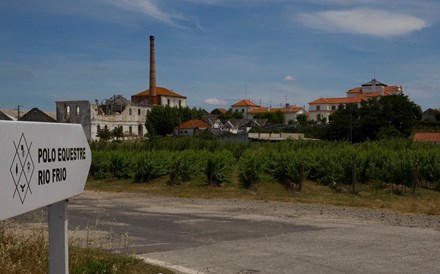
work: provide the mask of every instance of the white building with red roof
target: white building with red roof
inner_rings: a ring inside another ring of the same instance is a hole
[[[385,84],[374,79],[364,84],[360,87],[352,88],[346,92],[347,96],[346,97],[332,98],[320,98],[309,103],[309,119],[316,121],[329,121],[329,116],[342,105],[351,104],[355,103],[360,104],[361,102],[370,98],[400,94],[403,92],[402,86],[388,86]]]
[[[193,119],[195,120],[190,120],[180,124],[175,130],[175,135],[182,136],[193,136],[198,134],[210,128],[210,125],[204,121],[199,119]]]
[[[256,104],[249,100],[242,100],[236,103],[231,106],[233,112],[239,112],[243,113],[243,117],[246,118],[247,118],[249,111],[253,109],[260,108],[260,106]]]
[[[155,99],[154,104],[151,100],[151,94],[149,89],[143,91],[131,96],[131,100],[134,104],[143,105],[167,105],[173,107],[187,107],[187,97],[181,95],[173,91],[163,87],[155,87],[156,91],[155,92]]]

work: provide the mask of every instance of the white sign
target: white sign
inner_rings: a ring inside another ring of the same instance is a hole
[[[16,216],[66,199],[80,194],[84,189],[91,162],[91,152],[82,127],[78,124],[71,124],[28,122],[20,122],[0,121],[0,220]]]

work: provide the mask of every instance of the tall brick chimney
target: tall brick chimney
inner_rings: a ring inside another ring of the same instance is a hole
[[[150,61],[149,82],[149,94],[150,98],[149,99],[149,103],[152,104],[156,105],[157,104],[156,83],[156,76],[155,57],[154,40],[156,39],[151,34],[150,39]]]

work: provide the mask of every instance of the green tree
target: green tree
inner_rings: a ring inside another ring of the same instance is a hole
[[[111,136],[115,138],[117,139],[115,140],[118,140],[123,137],[123,130],[122,126],[118,126],[114,128],[111,132]]]
[[[232,111],[231,107],[226,113],[219,114],[218,118],[221,120],[239,119],[243,119],[243,113],[238,111]]]
[[[156,106],[151,109],[147,116],[146,121],[146,127],[150,135],[156,135],[165,136],[172,133],[174,129],[179,123],[179,119],[178,112],[177,108],[171,107],[167,105],[165,106]]]
[[[101,141],[105,141],[105,142],[109,140],[110,140],[110,139],[112,135],[111,131],[106,127],[102,128],[104,129],[99,129],[97,133],[97,137],[99,137]]]
[[[296,120],[300,126],[306,126],[308,122],[307,119],[307,115],[305,114],[299,114],[296,116]]]
[[[422,113],[420,106],[409,100],[408,96],[402,95],[393,95],[391,96],[387,96],[381,97],[379,101],[383,108],[382,114],[385,120],[385,125],[382,127],[394,127],[398,131],[405,137],[408,137],[411,133],[412,128],[413,128],[417,121],[421,119]]]
[[[359,132],[359,114],[360,110],[356,104],[349,104],[345,105],[340,105],[337,111],[330,115],[329,120],[330,120],[328,130],[328,139],[333,140],[343,140],[356,141],[360,139]]]
[[[236,111],[232,113],[232,118],[235,119],[243,119],[243,113],[238,111]]]
[[[272,124],[284,124],[285,120],[283,113],[280,111],[278,110],[274,112],[269,112],[269,111],[256,114],[254,117],[254,118],[263,119],[268,119],[268,121]]]
[[[401,94],[399,95],[383,96],[378,99],[372,98],[362,101],[359,108],[348,105],[335,111],[331,116],[328,134],[329,139],[341,140],[343,139],[356,141],[373,140],[396,137],[408,137],[416,123],[421,117],[421,111],[420,106],[409,100],[407,96]]]
[[[165,136],[172,133],[179,124],[192,119],[196,119],[201,117],[203,113],[203,110],[194,108],[191,109],[187,107],[171,107],[167,105],[165,106],[155,106],[148,114],[146,120],[146,127],[150,135],[156,135]]]

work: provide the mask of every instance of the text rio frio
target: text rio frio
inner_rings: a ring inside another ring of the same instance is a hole
[[[86,147],[75,148],[38,148],[38,163],[65,163],[75,161],[82,160],[86,159]],[[43,185],[51,183],[65,181],[67,178],[67,172],[66,168],[61,164],[60,167],[49,169],[38,170],[38,185]]]

